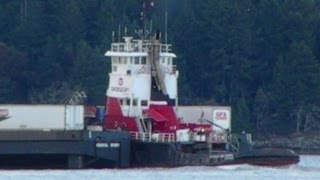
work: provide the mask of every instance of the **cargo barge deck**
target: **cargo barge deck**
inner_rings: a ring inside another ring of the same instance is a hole
[[[25,169],[64,168],[74,169],[87,168],[125,168],[129,167],[130,159],[129,151],[130,149],[130,135],[125,132],[90,131],[86,130],[79,131],[0,131],[0,169],[17,169],[21,168]]]

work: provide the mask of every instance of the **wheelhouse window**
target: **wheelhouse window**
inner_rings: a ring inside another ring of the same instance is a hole
[[[148,101],[146,100],[141,100],[141,106],[147,106],[148,105]]]
[[[112,57],[112,64],[118,64],[118,59],[120,58],[116,57]]]
[[[133,101],[133,106],[137,106],[138,105],[138,101],[139,100],[135,99]]]
[[[141,60],[141,64],[143,64],[143,65],[147,64],[147,62],[146,57],[142,57]]]
[[[134,57],[134,64],[139,64],[140,58],[138,57]]]
[[[134,58],[132,57],[130,57],[130,64],[133,64]]]
[[[129,58],[125,57],[120,57],[119,60],[119,64],[127,64],[127,59]]]

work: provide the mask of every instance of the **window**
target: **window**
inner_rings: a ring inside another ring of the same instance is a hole
[[[118,62],[118,57],[112,57],[112,64],[117,64]]]
[[[142,57],[141,62],[141,64],[146,64],[146,57]]]
[[[165,64],[165,58],[163,57],[161,57],[162,64]]]
[[[148,105],[148,101],[146,100],[141,100],[141,106],[147,106]]]
[[[133,106],[137,106],[138,105],[138,101],[139,100],[135,99],[133,101]]]
[[[121,99],[119,100],[121,105],[128,105],[129,107],[130,103],[130,99],[126,98],[127,99]]]
[[[139,57],[134,57],[134,64],[139,64]]]
[[[126,99],[126,104],[129,105],[130,105],[130,99]]]
[[[172,63],[172,58],[168,58],[168,65],[171,65]]]
[[[117,66],[112,66],[112,71],[115,72],[117,71]]]
[[[124,58],[123,60],[123,64],[127,64],[127,58]]]

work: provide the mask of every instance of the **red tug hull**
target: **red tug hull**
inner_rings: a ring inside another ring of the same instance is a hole
[[[249,139],[247,134],[241,134],[235,138],[238,144],[238,149],[221,149],[210,152],[208,148],[197,148],[197,146],[206,146],[209,144],[201,143],[183,143],[174,141],[172,142],[159,142],[151,138],[146,140],[140,139],[138,137],[132,136],[130,152],[130,167],[169,167],[192,166],[213,166],[239,164],[247,164],[263,166],[283,166],[295,164],[299,163],[299,156],[291,150],[287,149],[269,148],[255,149]],[[211,127],[205,124],[200,126],[196,124],[180,123],[178,119],[174,116],[174,112],[171,106],[151,106],[148,112],[154,119],[158,119],[153,124],[153,131],[160,132],[172,133],[176,131],[166,127],[175,126],[182,129],[187,128],[194,130],[199,127],[204,128]],[[130,131],[134,135],[139,135],[138,129],[135,118],[131,117],[123,117],[118,99],[109,97],[107,101],[108,107],[104,122],[104,129],[112,129],[120,131]],[[218,144],[223,147],[232,143],[231,141]]]

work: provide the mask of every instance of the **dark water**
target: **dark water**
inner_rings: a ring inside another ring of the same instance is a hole
[[[246,180],[250,179],[258,180],[260,179],[265,180],[270,179],[274,180],[281,179],[287,179],[291,180],[300,179],[306,180],[311,179],[320,179],[320,156],[303,155],[305,156],[301,156],[301,160],[299,164],[290,166],[273,168],[271,167],[262,167],[247,165],[237,165],[213,167],[183,167],[166,169],[168,168],[150,168],[128,169],[111,169],[89,170],[0,170],[0,179],[25,180],[33,179],[42,180],[54,180],[58,179],[71,180],[97,180],[104,179],[108,180],[110,179],[114,180],[131,179],[144,179],[151,180],[155,179],[185,180],[193,179],[197,180],[230,179],[240,179]]]

